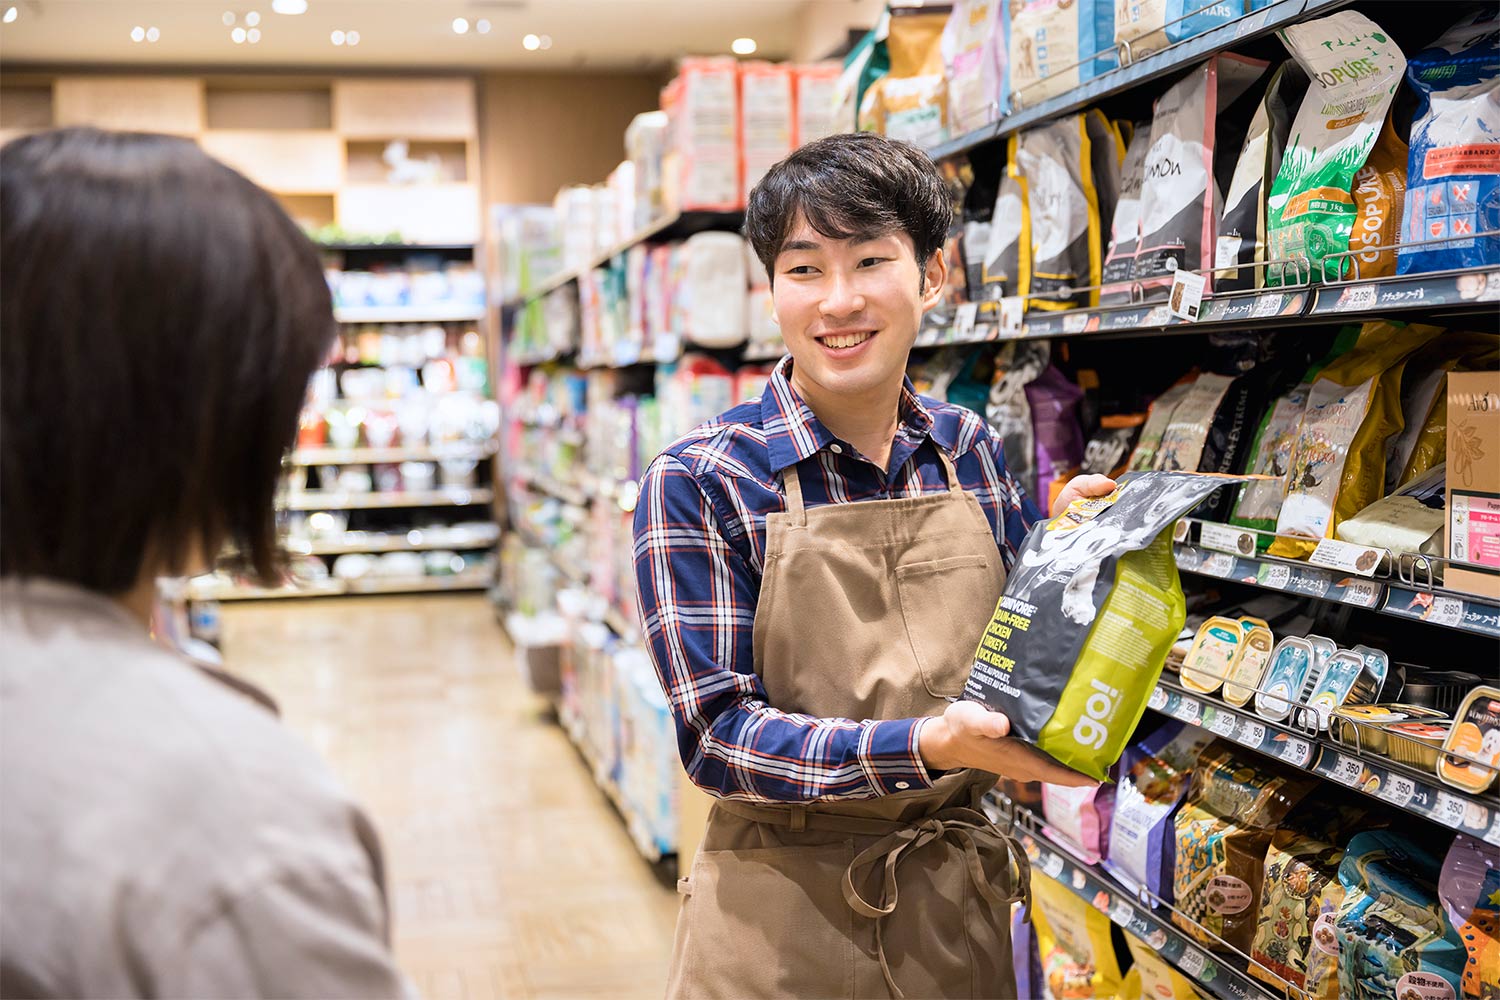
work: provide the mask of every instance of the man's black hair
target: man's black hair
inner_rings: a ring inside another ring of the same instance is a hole
[[[773,167],[749,194],[744,232],[774,283],[774,263],[800,214],[816,232],[831,239],[872,238],[904,231],[912,240],[919,269],[925,267],[932,254],[942,248],[952,220],[952,202],[941,173],[928,155],[913,145],[868,132],[833,135],[804,145]]]
[[[228,542],[262,581],[272,582],[281,562],[273,506],[282,459],[293,440],[309,377],[325,357],[336,329],[318,252],[270,195],[182,138],[66,128],[14,140],[0,150],[0,549],[0,575],[49,577],[108,594],[127,592],[146,571],[182,572],[195,550],[210,558]]]

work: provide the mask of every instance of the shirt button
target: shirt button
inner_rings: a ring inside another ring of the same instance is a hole
[[[843,449],[839,444],[835,443],[829,446],[829,450],[836,454],[843,454]]]
[[[909,783],[905,781],[899,781],[895,783],[894,787],[899,790],[905,790],[910,787]]]

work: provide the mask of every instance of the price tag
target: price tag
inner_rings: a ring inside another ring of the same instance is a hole
[[[1291,567],[1281,564],[1274,563],[1266,565],[1260,583],[1267,588],[1282,590],[1287,588],[1291,579]]]
[[[1483,838],[1487,842],[1496,846],[1500,846],[1500,810],[1491,806],[1491,822],[1489,827]]]
[[[1416,790],[1416,785],[1413,779],[1396,773],[1391,773],[1378,793],[1378,797],[1399,807],[1405,807],[1412,799]]]
[[[1462,828],[1465,810],[1465,804],[1464,800],[1450,793],[1439,791],[1432,818],[1445,825],[1452,828]]]
[[[1207,727],[1218,736],[1227,737],[1231,736],[1238,722],[1237,717],[1227,712],[1216,710]]]
[[[953,341],[967,341],[973,336],[979,305],[976,301],[959,305],[956,310],[952,337]]]
[[[1023,331],[1024,307],[1024,299],[1019,296],[1007,296],[999,299],[999,333],[1002,338],[1009,338],[1020,337]]]
[[[1331,779],[1350,787],[1357,785],[1364,771],[1364,763],[1357,758],[1338,753],[1334,760],[1332,771],[1329,775]]]
[[[1248,532],[1232,528],[1225,525],[1204,522],[1200,529],[1200,547],[1234,555],[1252,556],[1256,550],[1253,536]]]
[[[1045,874],[1054,879],[1059,879],[1064,869],[1064,862],[1060,856],[1051,852],[1047,852],[1042,859],[1042,869]]]
[[[1141,326],[1147,327],[1154,326],[1165,326],[1169,324],[1172,318],[1172,314],[1168,305],[1158,305],[1150,310],[1142,319]]]
[[[1065,313],[1063,317],[1063,328],[1066,333],[1075,334],[1083,332],[1087,326],[1090,316],[1089,312],[1082,310]]]
[[[1234,557],[1224,553],[1215,553],[1203,562],[1200,572],[1223,578],[1232,575],[1234,567]]]
[[[1340,295],[1336,304],[1336,312],[1357,311],[1373,309],[1377,305],[1378,298],[1376,286],[1367,284],[1352,286],[1344,290]]]
[[[1434,596],[1431,609],[1425,620],[1448,626],[1456,626],[1462,623],[1464,615],[1464,603],[1463,599],[1441,596]]]
[[[1299,569],[1292,572],[1290,580],[1289,589],[1297,593],[1320,597],[1324,596],[1333,584],[1331,579],[1325,572],[1307,569]]]
[[[1194,978],[1202,981],[1208,963],[1204,955],[1195,948],[1188,946],[1184,951],[1180,961],[1181,968]]]
[[[1381,551],[1371,547],[1356,545],[1329,538],[1325,538],[1319,541],[1309,561],[1311,565],[1322,566],[1367,577],[1373,576],[1381,562]]]
[[[1259,748],[1264,742],[1266,734],[1265,726],[1261,723],[1247,718],[1240,730],[1237,741],[1246,746],[1253,748]]]
[[[1109,915],[1112,921],[1122,927],[1129,927],[1131,920],[1135,913],[1134,908],[1123,897],[1116,897],[1111,907]]]
[[[1158,685],[1152,692],[1147,705],[1152,709],[1159,711],[1165,708],[1169,700],[1168,692],[1163,688]]]
[[[1276,316],[1282,308],[1284,297],[1281,293],[1267,293],[1259,296],[1256,300],[1251,311],[1252,318],[1266,318]]]
[[[1280,755],[1282,760],[1293,763],[1300,767],[1305,766],[1310,759],[1312,751],[1312,746],[1308,741],[1295,737],[1288,737],[1282,744]]]
[[[1381,590],[1380,585],[1370,581],[1357,580],[1346,583],[1342,603],[1361,607],[1370,608],[1374,607],[1378,602]]]
[[[1168,302],[1171,315],[1192,322],[1197,321],[1200,315],[1202,301],[1206,286],[1206,276],[1179,269],[1173,273],[1173,281]]]
[[[1177,718],[1197,725],[1200,721],[1202,707],[1197,699],[1189,697],[1183,697],[1175,714]]]

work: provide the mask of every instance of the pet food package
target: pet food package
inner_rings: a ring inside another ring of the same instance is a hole
[[[740,207],[740,129],[738,91],[739,69],[737,60],[731,57],[697,58],[683,59],[678,76],[663,90],[662,105],[669,118],[669,141],[663,171],[666,184],[665,199],[670,209],[731,211]]]
[[[1144,888],[1162,899],[1171,902],[1176,843],[1172,817],[1187,792],[1193,768],[1202,750],[1212,741],[1212,734],[1204,729],[1172,720],[1128,748],[1121,762],[1110,829],[1106,866],[1129,884]]]
[[[1173,920],[1195,939],[1215,950],[1223,946],[1191,924],[1190,920],[1240,951],[1249,951],[1254,935],[1266,853],[1274,833],[1290,809],[1316,788],[1319,780],[1216,740],[1200,756],[1187,800],[1174,819],[1177,839],[1174,880],[1175,906]]]
[[[1266,197],[1284,155],[1293,117],[1307,89],[1307,79],[1295,62],[1288,61],[1277,67],[1256,110],[1225,195],[1224,206],[1216,236],[1213,283],[1216,291],[1232,291],[1263,287],[1265,280],[1264,269],[1240,266],[1267,262],[1267,237]]]
[[[1125,476],[1108,496],[1076,500],[1060,516],[1035,526],[1023,544],[976,654],[963,696],[1009,715],[1012,735],[1032,743],[1065,765],[1102,782],[1122,753],[1149,700],[1168,651],[1182,627],[1186,611],[1171,546],[1171,525],[1216,489],[1239,478],[1191,473],[1152,472]]]
[[[1144,181],[1146,157],[1152,143],[1151,130],[1146,124],[1134,128],[1120,172],[1119,193],[1112,222],[1109,245],[1102,267],[1100,301],[1102,305],[1127,304],[1132,300],[1132,284],[1134,280],[1134,262],[1139,248],[1141,231],[1141,198]]]
[[[1251,957],[1275,975],[1270,975],[1253,963],[1249,969],[1251,975],[1274,986],[1280,986],[1276,976],[1318,1000],[1337,1000],[1336,964],[1317,963],[1314,956],[1319,948],[1328,948],[1335,940],[1330,924],[1332,915],[1343,895],[1337,872],[1344,851],[1320,836],[1289,827],[1276,831],[1267,850]],[[1309,982],[1309,963],[1316,965],[1313,983]],[[1320,923],[1327,902],[1329,915]]]
[[[1037,497],[1035,435],[1031,408],[1026,387],[1040,376],[1049,365],[1050,347],[1046,341],[1009,341],[1003,345],[995,360],[995,371],[986,410],[986,420],[1003,441],[1007,468],[1028,496]]]
[[[1384,549],[1398,555],[1410,553],[1440,556],[1442,547],[1442,535],[1445,519],[1444,501],[1446,482],[1446,466],[1440,463],[1436,468],[1367,508],[1338,526],[1336,534],[1341,541]]]
[[[1444,744],[1444,755],[1437,760],[1437,775],[1445,783],[1474,795],[1482,794],[1492,787],[1500,770],[1500,688],[1487,686],[1474,689],[1465,698],[1455,717],[1453,726]]]
[[[761,61],[751,61],[740,64],[740,108],[742,143],[742,199],[748,200],[749,193],[772,166],[788,155],[794,147],[794,71],[792,66]]]
[[[889,71],[890,65],[887,41],[891,18],[889,10],[882,11],[873,28],[862,36],[845,58],[834,90],[834,106],[835,134],[859,129],[859,113],[869,88]]]
[[[1234,118],[1225,110],[1256,83],[1266,70],[1266,62],[1225,54],[1213,57],[1157,98],[1151,129],[1151,144],[1146,156],[1141,201],[1141,238],[1132,273],[1149,300],[1166,299],[1176,269],[1206,271],[1214,266],[1215,245],[1214,232],[1220,206],[1214,168],[1219,129]]]
[[[1206,372],[1198,376],[1189,390],[1175,408],[1157,450],[1153,467],[1164,471],[1197,470],[1210,425],[1234,379],[1227,376]]]
[[[1134,993],[1127,992],[1122,995],[1129,1000],[1200,1000],[1201,994],[1194,989],[1189,980],[1163,959],[1156,949],[1127,933],[1126,938],[1128,948],[1134,963],[1131,970],[1139,975],[1139,991]],[[1017,996],[1028,996],[1022,992]]]
[[[1099,430],[1086,442],[1081,470],[1081,474],[1100,474],[1114,478],[1126,470],[1129,458],[1146,420],[1146,414],[1115,414],[1101,417]]]
[[[1361,279],[1392,276],[1397,270],[1397,254],[1389,250],[1400,242],[1406,189],[1408,147],[1397,132],[1392,117],[1388,116],[1378,138],[1365,163],[1356,173],[1351,194],[1354,202],[1355,214],[1349,247],[1349,251],[1363,251],[1354,256],[1353,272],[1345,267],[1345,276]]]
[[[746,241],[736,233],[710,231],[692,235],[682,245],[683,271],[677,286],[677,314],[680,324],[677,328],[689,342],[705,347],[726,348],[742,345],[747,338],[748,285]]]
[[[1033,907],[1032,911],[1046,991],[1040,995],[1053,997],[1114,998],[1120,995],[1124,977],[1120,970],[1114,947],[1110,918],[1061,883],[1038,872],[1032,878]]]
[[[1265,622],[1254,619],[1241,618],[1240,623],[1244,633],[1237,658],[1231,667],[1223,686],[1223,697],[1226,702],[1237,707],[1245,705],[1260,687],[1271,660],[1275,644],[1274,634]]]
[[[1458,238],[1430,246],[1403,246],[1398,252],[1398,272],[1404,274],[1500,263],[1500,236],[1478,238],[1478,234],[1500,230],[1500,88],[1500,22],[1492,8],[1470,15],[1443,35],[1434,46],[1412,57],[1407,76],[1420,101],[1411,132],[1404,244]]]
[[[1500,498],[1496,497],[1494,484],[1500,483],[1500,371],[1450,372],[1447,382],[1447,521],[1445,536],[1448,559],[1500,568]],[[1450,565],[1445,573],[1445,584],[1451,588],[1500,599],[1500,576]]]
[[[874,131],[925,148],[944,142],[948,139],[947,108],[948,100],[941,41],[948,12],[927,11],[921,8],[893,8],[891,14],[887,43],[890,62],[890,72],[870,86],[860,106],[860,129]]]
[[[1090,864],[1096,864],[1104,857],[1109,845],[1112,816],[1115,808],[1115,788],[1109,785],[1071,787],[1042,783],[1043,814],[1049,829],[1074,849],[1079,856]]]
[[[942,52],[948,80],[948,120],[951,133],[957,135],[972,131],[996,119],[1007,106],[1005,63],[1007,53],[1000,9],[1003,0],[955,0],[942,39]]]
[[[1198,373],[1192,372],[1163,392],[1149,407],[1148,414],[1129,462],[1129,471],[1141,471],[1154,469],[1158,448],[1171,421],[1176,408],[1191,389]]]
[[[1020,905],[1013,907],[1011,922],[1011,937],[1012,957],[1018,997],[1040,997],[1044,995],[1039,953],[1034,920],[1027,919],[1024,909]]]
[[[1036,449],[1037,498],[1045,497],[1049,485],[1058,479],[1069,477],[1083,459],[1084,441],[1078,417],[1078,405],[1085,393],[1054,366],[1049,365],[1039,376],[1024,387],[1032,417]]]
[[[1318,278],[1324,256],[1346,252],[1356,216],[1352,190],[1355,174],[1363,167],[1379,132],[1406,67],[1406,58],[1387,32],[1358,11],[1344,10],[1320,19],[1287,26],[1277,34],[1311,82],[1293,125],[1289,144],[1268,196],[1270,258],[1279,261],[1306,256]],[[1272,268],[1266,283],[1281,284],[1281,276]]]
[[[1346,894],[1334,921],[1339,953],[1339,997],[1343,1000],[1368,1000],[1415,997],[1458,997],[1464,962],[1463,944],[1438,900],[1439,861],[1416,841],[1393,831],[1377,830],[1358,833],[1349,841],[1338,872]]]
[[[1041,297],[1030,300],[1028,308],[1050,310],[1063,309],[1096,303],[1097,291],[1086,297],[1070,294],[1070,290],[1098,285],[1100,223],[1097,192],[1094,186],[1091,140],[1085,114],[1066,116],[1049,124],[1021,132],[1011,144],[1017,173],[1024,178],[1028,209],[1026,223],[1031,238],[1029,294]]]
[[[1492,1000],[1500,996],[1500,901],[1500,853],[1480,840],[1461,833],[1455,838],[1443,862],[1438,881],[1439,900],[1465,951],[1465,962],[1461,976],[1459,997]]]
[[[1114,0],[1009,0],[1004,10],[1008,23],[1010,92],[1013,108],[1028,108],[1077,87],[1083,82],[1117,66],[1113,26]]]
[[[1273,0],[1233,0],[1207,4],[1200,0],[1115,0],[1115,40],[1117,44],[1128,44],[1132,63],[1168,46],[1231,22],[1269,4]]]
[[[1181,668],[1180,677],[1183,686],[1199,693],[1210,694],[1216,692],[1233,671],[1240,658],[1248,631],[1239,620],[1220,616],[1214,616],[1207,619],[1199,629]]]
[[[1436,327],[1371,322],[1363,327],[1356,347],[1324,368],[1312,387],[1291,461],[1287,493],[1278,516],[1277,533],[1315,539],[1333,536],[1339,523],[1375,501],[1384,492],[1386,441],[1401,430],[1400,388],[1406,357],[1442,332]],[[1274,555],[1294,558],[1310,554],[1317,543],[1278,538],[1268,549]]]
[[[1018,167],[1016,157],[1020,137],[1012,136],[1009,141],[1009,159],[999,181],[987,245],[983,252],[981,301],[994,301],[1011,296],[1024,296],[1030,292],[1031,230],[1027,184]]]
[[[794,66],[795,110],[793,141],[794,147],[843,131],[836,116],[836,94],[841,68],[837,62],[821,62]]]

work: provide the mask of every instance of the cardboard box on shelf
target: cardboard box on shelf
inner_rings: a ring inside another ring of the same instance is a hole
[[[1500,371],[1455,372],[1448,375],[1447,477],[1445,548],[1448,559],[1500,569]],[[1500,575],[1449,566],[1444,580],[1448,588],[1500,599]]]

